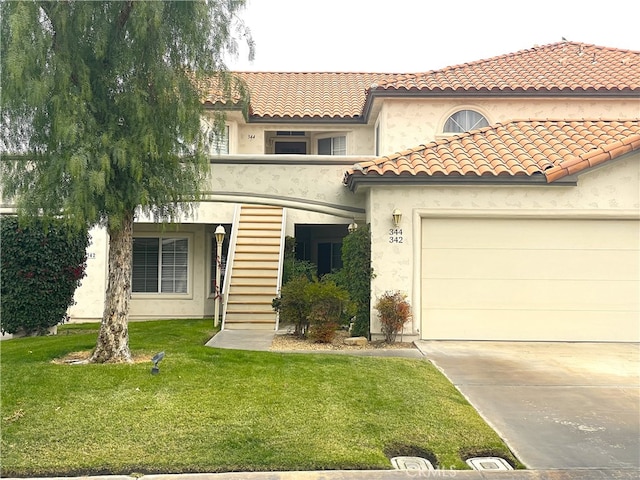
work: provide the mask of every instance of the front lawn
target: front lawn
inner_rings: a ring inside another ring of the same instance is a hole
[[[518,465],[506,446],[459,393],[430,363],[424,360],[223,350],[203,346],[213,333],[210,320],[181,320],[130,323],[130,342],[134,353],[150,356],[160,351],[166,352],[158,375],[151,375],[150,361],[129,365],[66,365],[52,362],[72,352],[90,350],[95,344],[98,324],[60,326],[58,336],[8,340],[1,342],[1,476],[59,476],[109,474],[347,469],[391,469],[388,456],[421,453],[442,468],[467,469],[464,459],[468,453],[499,455]]]

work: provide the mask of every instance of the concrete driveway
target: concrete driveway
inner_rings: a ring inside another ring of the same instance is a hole
[[[640,469],[640,348],[638,344],[616,343],[478,342],[456,341],[417,341],[417,346],[450,380],[506,442],[515,454],[529,469],[609,468],[614,469]]]

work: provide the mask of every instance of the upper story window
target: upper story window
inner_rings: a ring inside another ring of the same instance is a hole
[[[481,114],[472,110],[460,110],[449,117],[445,123],[444,128],[444,133],[463,133],[472,130],[488,126],[489,124],[485,117]]]
[[[229,154],[229,125],[225,125],[223,130],[221,134],[217,132],[212,132],[211,143],[211,150],[212,154],[217,155]]]
[[[318,155],[346,155],[346,136],[334,136],[336,137],[319,138],[317,141],[317,151]]]
[[[275,136],[282,137],[288,137],[292,136],[303,137],[307,134],[303,131],[277,131]]]

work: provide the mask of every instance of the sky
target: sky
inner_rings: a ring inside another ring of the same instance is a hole
[[[247,5],[239,15],[251,32],[256,49],[254,62],[247,61],[247,49],[241,50],[239,58],[226,61],[229,69],[237,71],[321,71],[403,73],[428,71],[562,41],[563,37],[570,41],[640,51],[640,0],[634,0],[514,0],[320,0],[247,0]]]

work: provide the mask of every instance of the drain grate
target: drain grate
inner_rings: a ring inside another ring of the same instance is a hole
[[[505,460],[499,457],[476,457],[465,460],[468,465],[475,470],[489,471],[502,470],[513,470],[512,466]]]
[[[432,463],[428,460],[421,457],[405,456],[400,456],[391,458],[391,462],[394,468],[398,470],[422,470],[420,471],[434,470]]]

